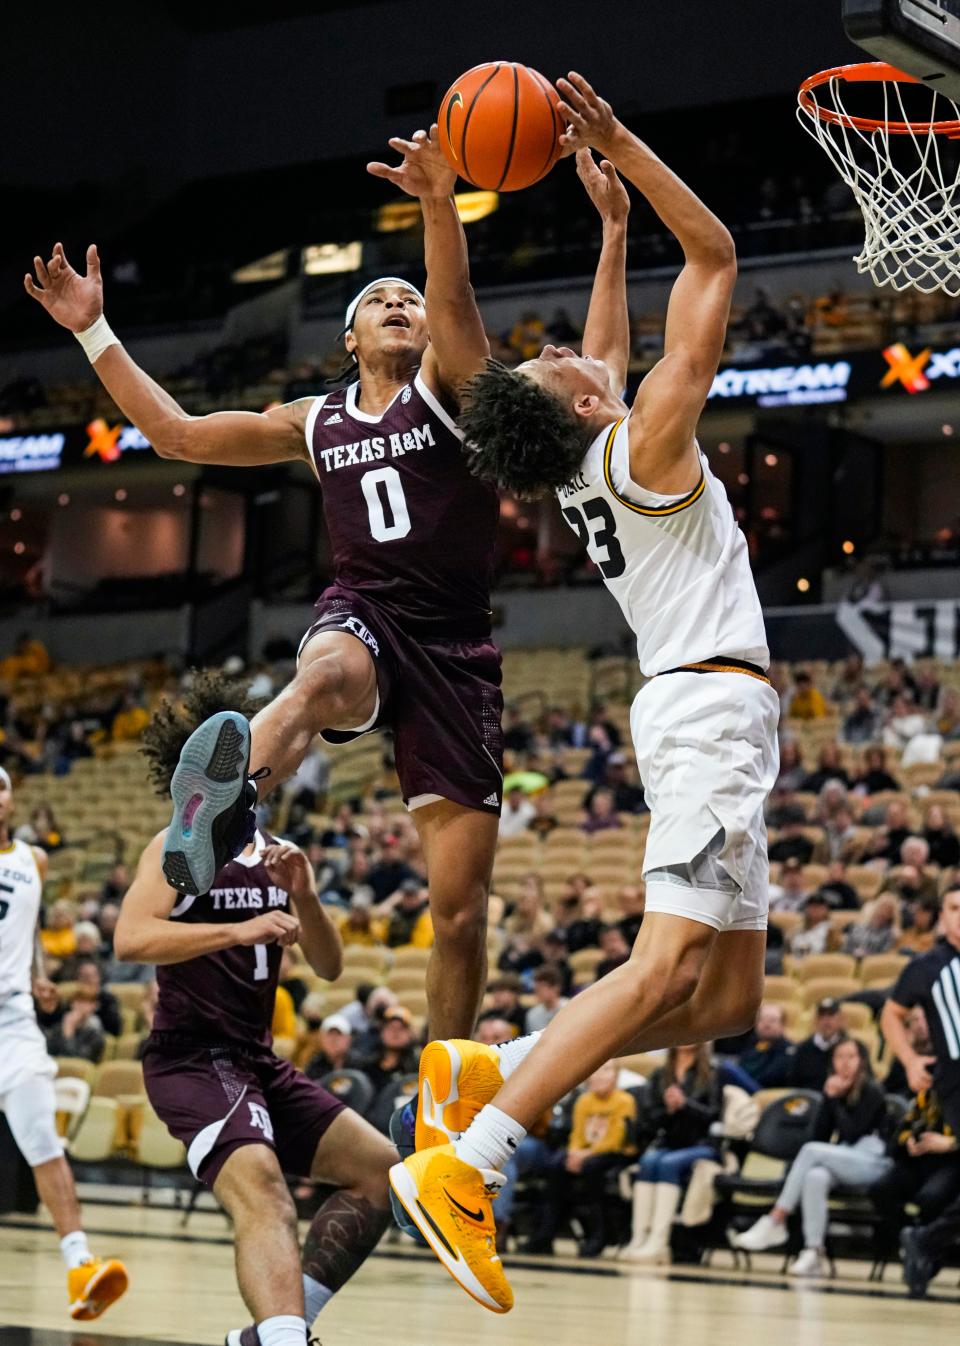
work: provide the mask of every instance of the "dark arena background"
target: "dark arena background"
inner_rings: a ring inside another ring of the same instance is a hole
[[[960,1152],[950,1129],[931,1120],[930,1074],[942,1089],[960,1070],[960,963],[946,983],[945,1046],[937,1062],[917,1019],[907,1067],[890,1046],[886,999],[910,961],[957,946],[937,941],[940,903],[960,875],[960,272],[956,143],[929,123],[960,116],[960,6],[942,0],[447,5],[435,1],[6,6],[0,83],[0,1346],[219,1342],[252,1319],[236,1288],[235,1231],[144,1093],[142,1056],[157,1006],[155,967],[119,954],[113,933],[143,850],[171,818],[166,794],[156,793],[140,743],[157,705],[180,702],[206,669],[237,678],[260,704],[284,691],[319,596],[336,578],[321,489],[306,457],[242,467],[163,453],[110,398],[77,341],[23,290],[58,243],[80,273],[95,242],[102,268],[104,314],[128,353],[188,415],[261,412],[342,388],[349,300],[380,276],[426,285],[420,202],[366,169],[369,161],[398,161],[387,140],[430,127],[447,89],[469,68],[490,60],[525,62],[552,81],[579,70],[620,117],[693,190],[733,237],[739,271],[721,361],[696,430],[746,540],[780,701],[780,767],[766,810],[771,918],[756,1026],[695,1053],[628,1052],[550,1110],[525,1142],[497,1244],[517,1306],[503,1318],[485,1313],[394,1223],[312,1328],[325,1345],[800,1346],[947,1340],[960,1312]],[[537,498],[500,492],[491,610],[503,657],[505,780],[486,932],[489,978],[475,1040],[494,1045],[546,1025],[564,1003],[625,963],[641,927],[649,818],[630,729],[630,707],[642,684],[635,637],[553,492]],[[426,969],[435,935],[420,837],[404,804],[388,727],[339,745],[316,738],[293,775],[257,805],[257,825],[301,847],[344,949],[336,977],[320,976],[295,943],[283,951],[273,1049],[386,1135],[392,1112],[417,1089],[418,1050],[428,1041]],[[509,368],[537,358],[546,346],[580,353],[602,224],[568,158],[526,191],[481,189],[459,180],[456,200],[489,353]],[[19,990],[57,1067],[56,1120],[96,1255],[121,1260],[130,1286],[103,1318],[72,1322],[52,1219],[2,1110],[13,1116],[3,1062],[18,1052],[18,842],[47,853],[39,914],[42,964]],[[637,190],[627,224],[628,405],[664,350],[665,307],[684,255]],[[797,118],[797,90],[814,73],[858,62],[890,61],[921,81],[848,85],[840,121]],[[288,1179],[303,1236],[329,1190],[303,1176]],[[638,1229],[643,1188],[672,1186],[666,1223]],[[862,1066],[851,1092],[827,1058],[837,1042],[854,1041]],[[814,138],[834,132],[873,218]],[[787,1172],[807,1142],[819,1143],[792,1197],[777,1205]],[[394,496],[377,496],[388,538],[403,522]],[[902,90],[912,131],[886,135]],[[663,1182],[662,1156],[691,1153]],[[857,137],[844,116],[877,120]],[[868,1126],[862,1098],[883,1098]]]

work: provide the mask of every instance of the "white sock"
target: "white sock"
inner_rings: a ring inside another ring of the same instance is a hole
[[[261,1346],[305,1346],[307,1339],[307,1325],[305,1319],[294,1315],[278,1315],[264,1320],[256,1324],[257,1332]]]
[[[455,1152],[458,1158],[478,1168],[501,1170],[528,1133],[512,1118],[492,1104],[487,1103],[455,1144]]]
[[[334,1293],[331,1289],[304,1273],[302,1277],[305,1306],[305,1317],[308,1327],[312,1325],[315,1319],[332,1297]]]
[[[83,1230],[77,1230],[66,1235],[60,1242],[61,1251],[68,1269],[72,1270],[91,1258],[92,1254],[88,1245],[87,1236]]]
[[[530,1034],[502,1044],[497,1047],[500,1069],[502,1076],[506,1080],[523,1061],[541,1037],[541,1031],[537,1031]]]

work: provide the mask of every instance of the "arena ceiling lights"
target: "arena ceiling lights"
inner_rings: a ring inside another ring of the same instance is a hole
[[[308,246],[302,249],[301,260],[302,270],[305,275],[324,275],[350,273],[361,269],[363,257],[363,245],[359,240],[347,243],[329,243]]]
[[[419,202],[414,199],[401,199],[380,207],[375,216],[375,227],[378,233],[398,232],[418,226],[422,217]],[[465,224],[473,223],[495,212],[499,206],[499,194],[492,190],[474,190],[457,193],[454,197],[460,221]]]

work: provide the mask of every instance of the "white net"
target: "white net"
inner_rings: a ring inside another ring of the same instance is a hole
[[[801,124],[821,145],[853,192],[867,227],[864,248],[854,260],[860,273],[869,273],[878,286],[960,295],[960,129],[960,109],[954,101],[921,85],[880,78],[856,86],[882,99],[882,107],[874,109],[873,125],[857,111],[850,112],[845,103],[853,86],[837,74],[802,95],[798,115]],[[913,100],[924,99],[923,120],[918,122]],[[908,116],[904,90],[913,108]]]

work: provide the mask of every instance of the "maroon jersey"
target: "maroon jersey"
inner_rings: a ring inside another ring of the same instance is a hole
[[[172,1033],[200,1044],[234,1042],[250,1045],[269,1045],[282,949],[275,943],[251,946],[234,946],[176,964],[159,965],[156,970],[159,994],[153,1032]],[[270,910],[289,911],[289,893],[273,884],[262,861],[262,851],[273,840],[257,832],[254,854],[238,856],[218,871],[209,894],[180,897],[169,918],[181,924],[212,924],[240,922]]]
[[[359,383],[314,400],[306,424],[307,442],[323,492],[326,524],[332,541],[336,584],[388,609],[405,631],[477,639],[489,634],[491,613],[489,592],[499,508],[496,490],[469,473],[457,424],[418,374],[400,391],[378,419],[358,408]]]

